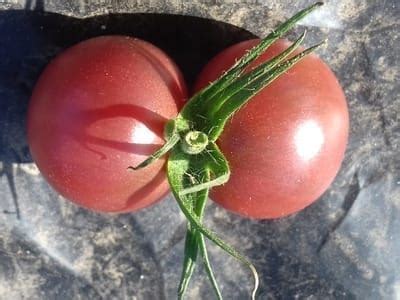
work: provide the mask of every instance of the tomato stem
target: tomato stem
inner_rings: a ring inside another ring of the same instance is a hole
[[[207,146],[209,142],[208,137],[206,134],[200,131],[194,130],[195,131],[190,131],[186,133],[184,137],[181,141],[181,147],[184,152],[188,154],[198,154],[202,152]]]

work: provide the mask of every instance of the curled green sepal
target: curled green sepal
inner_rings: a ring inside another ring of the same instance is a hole
[[[198,193],[193,193],[185,195],[180,195],[180,192],[189,186],[198,183],[194,180],[199,174],[195,166],[199,163],[203,163],[201,158],[199,159],[198,155],[191,155],[184,153],[177,147],[173,148],[168,159],[167,170],[168,178],[171,189],[180,208],[194,230],[196,230],[232,256],[244,264],[249,267],[254,277],[254,288],[252,294],[252,299],[254,299],[258,288],[259,282],[257,271],[250,261],[221,239],[215,233],[208,229],[201,223],[201,219],[194,213],[193,208],[193,196]]]

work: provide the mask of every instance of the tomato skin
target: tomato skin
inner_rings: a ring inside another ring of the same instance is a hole
[[[59,55],[48,65],[35,86],[29,106],[28,115],[28,140],[32,156],[44,177],[62,195],[83,207],[102,212],[126,212],[135,211],[151,204],[162,198],[169,191],[164,169],[164,158],[139,171],[129,171],[126,167],[140,163],[163,143],[163,129],[166,121],[175,117],[186,98],[186,89],[180,72],[171,60],[159,49],[144,41],[123,36],[103,36],[84,41],[66,50]]]
[[[303,209],[321,196],[331,183],[336,175],[343,159],[348,137],[349,123],[348,110],[344,94],[335,76],[326,64],[315,55],[309,55],[269,86],[265,88],[232,117],[217,143],[228,160],[231,168],[231,177],[227,184],[213,189],[211,193],[211,198],[226,209],[250,218],[263,219],[283,217]],[[200,74],[196,84],[196,91],[217,78],[250,48],[257,44],[260,40],[250,40],[235,45],[222,52],[210,61]],[[266,51],[255,63],[256,65],[278,54],[289,46],[289,41],[279,40]]]

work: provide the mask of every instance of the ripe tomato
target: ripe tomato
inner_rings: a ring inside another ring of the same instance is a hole
[[[98,211],[111,212],[123,212],[134,211],[152,204],[167,193],[168,187],[163,167],[165,160],[161,159],[144,169],[133,172],[127,170],[128,166],[137,164],[146,158],[163,143],[163,126],[168,119],[175,117],[186,96],[186,89],[180,73],[172,61],[159,49],[145,41],[121,36],[103,36],[82,42],[70,48],[59,55],[47,66],[34,89],[29,107],[28,120],[28,139],[32,155],[43,175],[60,194],[82,206]]]
[[[226,185],[212,189],[211,198],[227,209],[245,216],[256,218],[275,218],[285,216],[300,210],[312,203],[328,188],[339,170],[343,158],[348,137],[348,110],[344,94],[334,74],[316,55],[310,55],[270,85],[265,88],[238,112],[227,125],[218,142],[231,167],[231,177]],[[197,90],[214,80],[226,70],[249,49],[258,43],[258,40],[251,40],[234,45],[213,58],[200,74],[196,86]],[[272,46],[256,61],[255,65],[274,56],[288,47],[289,41],[280,40]]]

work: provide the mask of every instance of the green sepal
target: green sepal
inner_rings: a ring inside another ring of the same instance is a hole
[[[181,210],[193,228],[209,239],[226,252],[244,264],[249,267],[254,277],[255,282],[254,289],[252,293],[252,299],[255,299],[255,295],[258,288],[258,275],[256,269],[250,261],[221,239],[212,231],[208,229],[201,223],[201,219],[193,212],[193,205],[196,201],[196,197],[197,193],[193,193],[181,196],[179,192],[194,184],[199,184],[195,179],[200,175],[196,170],[195,166],[202,160],[195,155],[189,155],[182,152],[178,147],[172,148],[172,150],[168,159],[167,168],[168,179],[172,191]],[[197,192],[199,193],[206,191],[208,189]]]
[[[214,95],[213,96],[210,102],[216,103],[213,105],[211,105],[209,110],[206,115],[209,116],[209,120],[214,120],[214,114],[229,100],[231,96],[235,94],[242,89],[246,89],[249,84],[255,79],[269,71],[279,64],[298,48],[304,39],[306,35],[306,30],[292,45],[276,56],[255,68],[251,72],[244,75],[239,78],[235,81],[231,83],[224,89]],[[208,132],[207,129],[203,129],[203,131]]]
[[[128,169],[133,170],[138,170],[147,166],[161,157],[168,153],[180,140],[180,138],[178,134],[174,134],[176,135],[171,136],[161,148],[157,150],[152,154],[145,160],[143,162],[136,166],[129,166]]]
[[[197,257],[199,250],[202,257],[205,268],[216,295],[218,299],[222,299],[221,295],[210,264],[204,240],[201,233],[189,222],[185,240],[184,260],[181,278],[178,290],[178,299],[182,299],[187,288],[195,267]],[[190,160],[193,156],[181,152],[178,147],[175,151],[179,155],[170,157],[175,162],[178,170],[176,174],[180,173],[179,177],[181,181],[182,186],[190,186],[210,181],[210,172],[207,170],[206,165],[202,159],[199,160]],[[203,216],[206,203],[208,196],[209,189],[203,189],[185,196],[182,204],[201,222]],[[199,155],[200,159],[204,157],[204,156]],[[171,170],[168,165],[169,174]],[[194,168],[197,172],[192,172]],[[175,160],[176,156],[180,159]]]
[[[170,120],[165,126],[165,131],[164,136],[165,134],[166,143],[152,154],[146,159],[138,165],[136,166],[129,166],[128,169],[131,170],[138,170],[143,168],[147,166],[153,162],[157,160],[169,152],[180,140],[180,138],[179,133],[177,128],[177,124],[180,124],[175,120]],[[179,120],[182,124],[184,122],[180,120]]]
[[[260,91],[274,81],[274,80],[287,71],[307,55],[314,51],[326,42],[324,41],[309,48],[289,59],[279,64],[272,69],[269,69],[269,62],[262,64],[247,76],[242,77],[232,84],[232,90],[236,90],[236,94],[230,94],[229,98],[225,100],[223,104],[218,111],[214,112],[213,118],[210,122],[209,127],[204,129],[208,134],[210,142],[218,139],[228,119],[247,102]],[[239,88],[234,87],[238,84]]]
[[[185,239],[184,260],[181,278],[178,290],[178,299],[182,299],[187,288],[195,267],[198,252],[200,248],[198,237],[199,234],[197,230],[193,228],[189,222]],[[199,219],[201,222],[204,212],[204,211],[208,196],[208,190],[203,190],[189,196],[191,199],[190,201],[186,201],[186,203],[194,213]],[[202,172],[189,179],[190,183],[197,182],[201,183],[209,180],[209,176],[208,172]]]
[[[190,223],[188,223],[185,239],[184,258],[181,277],[178,289],[178,299],[182,299],[187,289],[189,282],[194,271],[198,253],[199,248],[198,244],[196,231],[191,229]]]
[[[193,96],[189,102],[185,105],[180,114],[185,119],[193,121],[199,128],[206,127],[203,125],[207,125],[207,119],[206,112],[204,109],[208,107],[210,99],[216,94],[226,88],[229,84],[238,79],[248,65],[260,56],[270,46],[277,40],[294,27],[296,23],[312,12],[315,9],[323,4],[322,2],[318,2],[299,12],[281,24],[266,37],[256,46],[252,49],[226,72],[217,80],[213,82]]]
[[[208,257],[208,252],[206,247],[206,243],[203,235],[200,232],[196,235],[197,239],[198,245],[201,255],[203,259],[203,263],[207,274],[218,300],[222,300],[223,299],[212,268]]]

